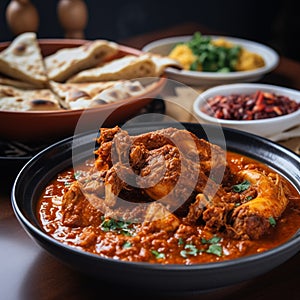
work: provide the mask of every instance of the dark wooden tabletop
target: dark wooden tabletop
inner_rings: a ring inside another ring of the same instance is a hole
[[[10,167],[8,163],[1,162],[0,193],[0,300],[7,300],[22,299],[26,300],[61,299],[102,299],[106,293],[111,300],[117,297],[125,297],[133,299],[152,299],[155,297],[149,293],[145,294],[129,289],[119,291],[117,283],[110,286],[73,270],[59,262],[33,241],[25,232],[14,215],[10,201],[11,186],[20,167],[17,163]],[[300,253],[270,272],[246,282],[214,291],[203,293],[184,295],[155,295],[156,299],[164,299],[172,297],[174,299],[260,299],[266,300],[271,299],[299,299],[300,291],[299,279]],[[297,89],[300,89],[300,63],[281,56],[279,66],[270,74],[264,77],[261,81]],[[138,48],[141,48],[149,42],[160,38],[175,35],[192,34],[196,29],[208,34],[213,33],[199,25],[188,23],[156,32],[150,33],[123,41],[121,43]],[[10,174],[6,173],[11,167]]]

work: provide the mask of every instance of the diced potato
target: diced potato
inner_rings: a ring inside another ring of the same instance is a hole
[[[178,45],[170,52],[169,57],[178,61],[179,61],[185,70],[189,70],[191,65],[196,59],[196,58],[192,51],[187,45],[181,44],[179,45]]]
[[[264,66],[265,64],[264,59],[259,55],[255,53],[250,52],[244,49],[242,49],[237,63],[235,67],[236,71],[244,71],[256,69]]]

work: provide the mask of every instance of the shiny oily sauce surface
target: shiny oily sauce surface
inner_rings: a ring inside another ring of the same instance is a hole
[[[206,230],[201,222],[192,226],[184,223],[179,216],[180,224],[176,231],[155,230],[150,226],[143,226],[138,223],[130,223],[105,219],[101,218],[101,213],[93,211],[100,221],[85,227],[67,226],[62,223],[61,197],[67,190],[76,177],[73,168],[62,172],[47,185],[40,198],[37,208],[37,216],[44,231],[49,235],[60,242],[97,255],[127,261],[135,261],[166,264],[192,264],[222,261],[259,253],[280,245],[292,237],[300,226],[300,208],[299,193],[287,180],[283,178],[289,202],[281,217],[273,223],[268,234],[256,240],[246,239],[236,239],[221,231],[213,232]],[[233,173],[253,165],[260,170],[274,171],[262,164],[252,159],[228,151],[227,156],[228,164]],[[86,169],[87,165],[82,165],[82,170]]]

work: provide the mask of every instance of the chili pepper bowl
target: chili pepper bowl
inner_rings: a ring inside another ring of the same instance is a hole
[[[209,113],[204,112],[204,106],[207,106],[209,98],[219,96],[242,95],[249,95],[257,92],[272,93],[277,96],[284,96],[288,102],[288,98],[300,104],[300,92],[296,90],[274,85],[253,83],[238,83],[236,84],[229,84],[216,86],[208,89],[199,95],[196,99],[193,105],[193,110],[196,116],[199,120],[201,122],[232,128],[244,131],[277,141],[281,139],[288,134],[289,131],[293,129],[293,134],[300,137],[300,109],[290,113],[279,116],[252,120],[234,120],[225,119],[213,116]],[[227,108],[231,110],[237,110],[237,108],[229,107]],[[299,126],[299,131],[294,129]],[[220,103],[216,101],[216,106]]]

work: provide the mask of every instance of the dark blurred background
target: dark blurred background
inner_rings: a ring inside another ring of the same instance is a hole
[[[186,0],[182,1],[160,0],[122,0],[105,1],[93,0],[86,0],[89,16],[88,23],[85,29],[85,38],[89,39],[104,38],[118,42],[140,34],[186,22],[196,22],[209,28],[213,31],[233,36],[252,40],[263,43],[272,47],[280,54],[300,61],[300,48],[298,40],[300,32],[300,18],[297,8],[297,0],[253,0],[249,1],[233,0],[219,0],[199,1]],[[64,32],[58,20],[56,8],[59,0],[31,0],[39,12],[40,20],[38,34],[38,38],[64,38]],[[13,35],[6,23],[5,13],[9,0],[0,0],[0,41],[12,40]]]

